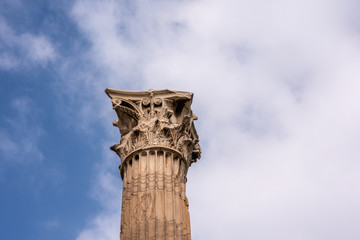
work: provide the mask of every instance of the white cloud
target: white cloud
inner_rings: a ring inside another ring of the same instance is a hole
[[[114,211],[110,212],[105,212],[99,215],[94,219],[93,220],[89,228],[83,230],[77,238],[77,240],[101,240],[118,239],[119,237],[119,226],[120,222],[119,219],[120,211]]]
[[[360,193],[358,186],[360,179],[360,151],[358,147],[360,132],[360,97],[358,93],[360,73],[360,48],[358,27],[360,22],[353,10],[354,1],[270,1],[138,1],[128,2],[85,0],[78,0],[74,6],[72,14],[79,27],[91,43],[90,51],[86,56],[96,68],[104,70],[103,78],[94,84],[90,94],[98,93],[98,88],[123,88],[130,83],[132,88],[145,89],[168,88],[195,92],[193,108],[199,119],[197,125],[203,150],[203,158],[189,170],[188,185],[193,239],[200,239],[349,239],[359,239]],[[108,193],[120,191],[113,180],[95,189],[106,192],[99,200],[105,207],[109,201],[109,207],[94,220],[94,224],[80,233],[79,238],[95,239],[103,232],[109,232],[109,240],[119,228],[108,230],[109,225],[99,224],[99,219],[114,219],[118,211]],[[104,110],[102,117],[111,120],[115,116]],[[111,107],[109,102],[102,101],[103,109]],[[100,179],[105,172],[100,170]]]
[[[10,70],[19,67],[35,65],[39,64],[44,65],[52,61],[56,58],[56,52],[51,42],[48,38],[41,34],[36,35],[28,32],[18,33],[8,25],[4,18],[0,17],[0,69]]]

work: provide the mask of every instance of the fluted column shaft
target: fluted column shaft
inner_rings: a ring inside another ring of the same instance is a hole
[[[121,167],[123,182],[122,214],[121,219],[121,232],[120,237],[122,240],[153,239],[186,240],[190,239],[190,232],[189,215],[187,201],[185,194],[186,182],[186,171],[188,167],[181,157],[170,151],[158,149],[145,150],[131,156]]]

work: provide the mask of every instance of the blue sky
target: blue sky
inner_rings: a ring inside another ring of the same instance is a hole
[[[240,0],[154,1],[101,0],[44,1],[2,0],[0,7],[0,239],[55,239],[98,240],[117,239],[119,234],[122,183],[117,169],[120,159],[108,148],[119,141],[120,133],[111,125],[116,116],[104,91],[108,87],[126,90],[169,89],[194,92],[193,110],[199,118],[196,123],[203,151],[202,158],[188,170],[188,193],[193,239],[298,240],[356,240],[360,238],[359,222],[360,218],[360,80],[360,3],[355,0],[244,1]]]

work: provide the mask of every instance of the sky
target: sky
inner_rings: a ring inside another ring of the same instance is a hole
[[[360,240],[360,2],[356,0],[274,0],[270,1],[218,0],[31,0],[1,0],[0,7],[0,238],[7,240],[19,239],[40,240],[102,240],[119,239],[122,184],[118,169],[120,159],[108,148],[120,141],[120,132],[111,125],[116,116],[109,99],[104,92],[105,88],[128,90],[166,89],[194,92],[192,109],[198,117],[196,123],[203,157],[189,169],[187,189],[193,240],[239,239],[246,240]]]

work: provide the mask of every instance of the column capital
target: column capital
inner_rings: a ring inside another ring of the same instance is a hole
[[[198,143],[198,136],[193,121],[197,119],[196,115],[192,113],[191,106],[193,93],[180,91],[162,90],[134,91],[126,91],[107,88],[104,92],[111,98],[113,107],[117,114],[118,120],[114,121],[113,125],[119,128],[121,135],[120,144],[115,144],[110,148],[120,156],[122,163],[133,153],[142,149],[157,148],[169,148],[181,153],[181,156],[188,166],[197,161],[200,157],[201,149]]]

